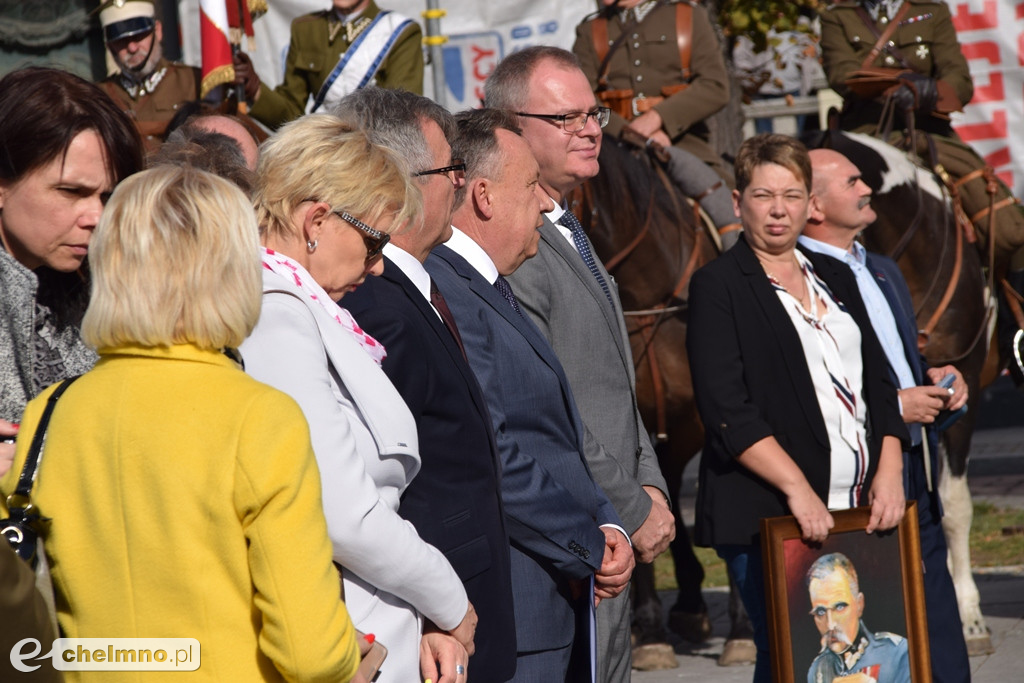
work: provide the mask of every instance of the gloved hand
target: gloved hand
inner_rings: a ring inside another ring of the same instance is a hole
[[[920,74],[910,72],[900,76],[902,84],[892,95],[896,105],[900,110],[915,109],[927,113],[933,112],[936,108],[938,96],[936,80]]]
[[[235,84],[243,86],[246,100],[251,103],[255,100],[260,88],[260,80],[255,71],[252,61],[246,53],[239,51],[233,56],[233,64],[235,71]]]

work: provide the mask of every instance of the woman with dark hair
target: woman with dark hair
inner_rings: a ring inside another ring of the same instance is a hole
[[[0,438],[13,435],[26,403],[48,385],[92,368],[96,355],[79,340],[79,325],[89,297],[85,261],[89,242],[107,199],[119,181],[144,167],[141,141],[132,123],[98,87],[72,74],[50,68],[27,67],[0,78],[0,309]],[[0,442],[0,460],[10,461],[13,445]]]

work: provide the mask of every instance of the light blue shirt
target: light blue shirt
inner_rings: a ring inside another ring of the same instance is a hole
[[[917,386],[913,373],[909,364],[901,337],[890,305],[875,279],[866,266],[866,251],[860,243],[854,242],[849,252],[832,245],[801,235],[798,242],[807,249],[833,257],[847,264],[854,273],[859,290],[875,332],[899,383],[899,389],[905,389]]]

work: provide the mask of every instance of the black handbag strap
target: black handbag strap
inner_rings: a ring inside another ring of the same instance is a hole
[[[49,421],[57,401],[65,391],[79,376],[64,379],[49,397],[45,408],[35,432],[14,495],[23,497],[27,503],[34,480]]]

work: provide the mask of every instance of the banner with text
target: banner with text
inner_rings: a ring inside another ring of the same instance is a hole
[[[1013,190],[1017,197],[1024,195],[1024,137],[1017,135],[1010,137],[1009,130],[1024,130],[1024,3],[1012,0],[947,0],[963,53],[967,59],[974,82],[974,97],[963,113],[954,116],[954,127],[963,139],[972,146]]]
[[[443,46],[443,59],[447,92],[439,100],[452,111],[479,106],[483,82],[503,56],[517,49],[537,44],[557,45],[571,50],[577,24],[597,7],[595,0],[494,0],[487,2],[476,0],[441,0],[440,6],[447,14],[440,20],[441,32],[449,39]],[[265,83],[272,86],[281,82],[289,42],[291,20],[304,14],[331,7],[329,0],[270,0],[268,13],[254,22],[256,49],[251,55],[257,72]],[[199,64],[198,15],[198,0],[179,0],[179,7],[182,23],[183,56],[186,63]],[[426,10],[426,0],[378,0],[378,6],[399,12],[426,26],[421,13]],[[426,95],[433,97],[431,67],[428,63],[425,78]]]

